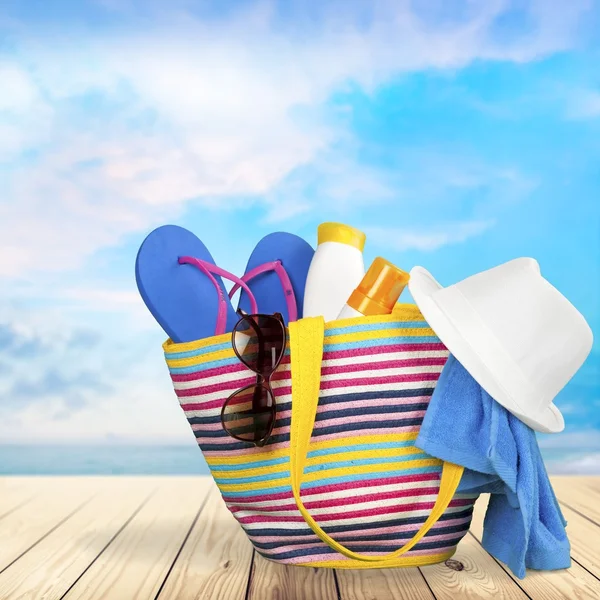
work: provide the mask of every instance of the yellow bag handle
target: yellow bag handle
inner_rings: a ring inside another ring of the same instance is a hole
[[[452,463],[443,462],[439,492],[434,506],[428,518],[411,540],[402,547],[391,553],[381,556],[370,556],[357,553],[347,548],[329,536],[312,517],[301,500],[300,492],[309,445],[314,425],[319,396],[324,335],[324,321],[322,317],[312,317],[289,323],[292,393],[292,411],[290,431],[290,473],[292,490],[297,506],[305,521],[319,538],[330,547],[348,558],[374,563],[386,563],[395,559],[415,546],[443,514],[454,495],[463,473],[463,467]]]

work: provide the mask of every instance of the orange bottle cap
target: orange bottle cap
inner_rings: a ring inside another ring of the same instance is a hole
[[[362,252],[366,241],[366,235],[359,230],[344,224],[332,222],[327,222],[318,225],[318,244],[326,242],[335,242],[353,246]]]
[[[409,280],[409,274],[381,257],[377,257],[372,263],[360,284],[351,295],[348,301],[349,306],[366,316],[385,314],[390,314]]]

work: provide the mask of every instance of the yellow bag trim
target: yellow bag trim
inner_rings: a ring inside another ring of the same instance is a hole
[[[392,566],[397,559],[416,545],[443,514],[454,495],[463,473],[463,467],[452,463],[443,462],[439,493],[430,515],[412,539],[401,548],[382,556],[374,556],[359,554],[347,548],[328,535],[313,518],[303,504],[300,494],[301,485],[303,481],[307,455],[314,424],[319,397],[325,325],[322,317],[313,317],[290,323],[289,330],[291,355],[292,411],[290,434],[290,476],[292,491],[297,506],[305,521],[319,538],[330,547],[348,558],[367,563]],[[440,463],[435,459],[435,465]]]

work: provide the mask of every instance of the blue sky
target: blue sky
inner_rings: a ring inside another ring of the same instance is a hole
[[[600,330],[600,110],[600,7],[594,2],[473,2],[356,2],[280,2],[139,2],[123,0],[3,3],[0,12],[0,280],[0,299],[0,440],[23,442],[92,442],[194,443],[169,384],[160,349],[164,336],[137,296],[132,268],[137,248],[152,227],[175,222],[196,232],[222,267],[241,272],[255,243],[270,230],[292,231],[314,243],[320,221],[343,220],[367,231],[366,262],[381,254],[407,270],[420,263],[445,285],[520,255],[537,257],[545,276],[583,312],[597,337]],[[600,470],[600,350],[597,342],[587,363],[556,400],[568,423],[565,433],[542,438],[542,444],[562,459],[562,469]]]

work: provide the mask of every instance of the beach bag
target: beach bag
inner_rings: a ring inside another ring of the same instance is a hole
[[[289,324],[286,353],[271,380],[277,411],[273,432],[263,448],[230,437],[221,426],[221,408],[231,393],[256,381],[256,377],[233,353],[230,333],[179,345],[169,340],[163,346],[175,391],[226,505],[246,533],[259,555],[280,563],[317,567],[370,568],[428,565],[448,559],[469,528],[476,496],[455,493],[464,468],[433,458],[414,446],[432,392],[449,353],[432,331],[415,305],[401,304],[390,315],[339,320],[323,324],[323,318],[305,318]]]

